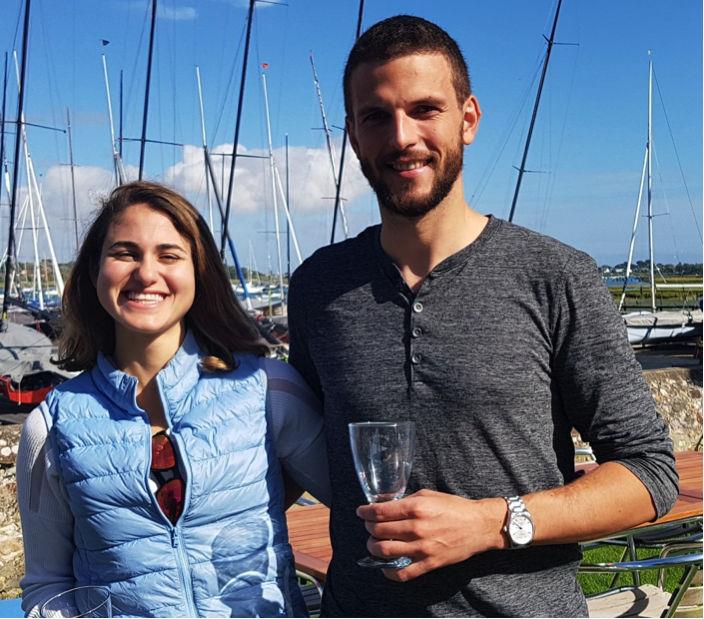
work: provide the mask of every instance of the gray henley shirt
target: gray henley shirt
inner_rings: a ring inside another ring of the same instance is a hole
[[[417,446],[408,493],[425,488],[476,499],[529,493],[564,485],[575,479],[572,427],[590,443],[599,462],[615,460],[629,468],[647,486],[660,516],[670,508],[677,495],[677,476],[668,431],[658,414],[626,338],[625,327],[589,256],[554,240],[493,217],[476,241],[436,266],[414,295],[379,243],[380,226],[370,227],[355,238],[319,250],[296,271],[290,286],[290,360],[322,399],[332,487],[331,535],[334,552],[325,587],[323,614],[333,616],[586,616],[586,602],[575,577],[581,554],[576,544],[537,546],[522,550],[487,552],[405,583],[390,582],[379,570],[358,568],[355,561],[365,555],[368,535],[354,508],[365,502],[352,463],[347,427],[351,421],[409,419],[416,423]]]

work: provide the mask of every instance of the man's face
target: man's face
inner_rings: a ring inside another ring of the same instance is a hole
[[[391,212],[408,217],[419,217],[436,207],[448,194],[458,180],[462,168],[463,146],[473,141],[481,112],[475,97],[471,96],[460,106],[452,81],[451,67],[444,55],[437,53],[423,53],[404,56],[382,63],[361,64],[353,71],[350,81],[350,114],[346,122],[351,143],[359,159],[364,174],[377,195],[380,205]]]

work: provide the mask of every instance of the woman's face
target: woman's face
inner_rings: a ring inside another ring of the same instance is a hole
[[[175,338],[178,347],[183,330],[183,319],[193,304],[195,293],[195,274],[190,243],[176,229],[169,217],[144,203],[129,206],[110,225],[102,248],[96,286],[98,299],[103,307],[114,319],[117,344],[124,338],[132,338],[136,335]],[[122,340],[123,344],[132,340]]]

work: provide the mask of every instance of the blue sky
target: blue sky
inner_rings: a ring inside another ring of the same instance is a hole
[[[646,136],[648,50],[652,48],[657,82],[654,110],[654,196],[656,257],[660,262],[701,261],[702,147],[702,5],[694,0],[564,0],[554,49],[527,167],[540,172],[524,178],[515,221],[591,253],[600,264],[624,261],[637,197]],[[292,213],[304,258],[329,240],[334,191],[308,55],[313,51],[330,124],[340,127],[344,121],[340,81],[346,56],[353,42],[358,8],[357,0],[289,0],[287,6],[257,5],[240,139],[243,152],[266,154],[267,144],[260,64],[266,62],[273,140],[278,169],[284,177],[284,135],[289,134]],[[26,121],[64,127],[66,107],[71,109],[82,227],[111,183],[110,141],[101,56],[107,54],[113,103],[117,115],[119,71],[124,70],[125,137],[139,138],[146,67],[149,0],[32,0]],[[458,41],[468,60],[474,89],[484,113],[477,139],[465,152],[465,186],[470,204],[479,211],[507,218],[544,50],[555,7],[553,0],[460,1],[366,0],[364,27],[392,14],[413,13],[437,22]],[[185,144],[184,148],[149,145],[146,158],[146,177],[169,182],[185,192],[199,208],[206,209],[195,66],[200,65],[204,91],[208,142],[215,153],[231,150],[246,16],[246,0],[160,0],[148,137]],[[276,265],[272,189],[267,160],[238,160],[231,228],[242,262],[263,270]],[[65,134],[29,127],[28,137],[59,255],[67,259],[73,250]],[[344,186],[350,235],[379,220],[376,205],[350,150]],[[20,0],[5,0],[0,28],[0,53],[19,45]],[[125,163],[136,168],[140,154],[137,143],[125,143]],[[635,257],[647,257],[645,220],[641,222]],[[7,117],[15,119],[16,83],[11,72]],[[338,157],[341,131],[334,129]]]

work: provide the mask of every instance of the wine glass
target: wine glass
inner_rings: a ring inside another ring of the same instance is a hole
[[[356,472],[363,491],[369,503],[377,503],[400,499],[404,495],[411,471],[415,447],[415,424],[410,421],[368,421],[348,424],[352,454]],[[407,566],[413,561],[408,557],[398,557],[390,560],[369,556],[357,561],[358,565],[365,567],[400,569]]]
[[[94,586],[82,586],[73,588],[56,595],[43,604],[40,610],[40,617],[68,617],[75,618],[112,617],[112,607],[110,593],[108,587]]]

